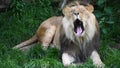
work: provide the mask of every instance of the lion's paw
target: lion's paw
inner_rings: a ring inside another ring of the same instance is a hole
[[[102,62],[94,62],[96,63],[92,63],[96,66],[94,67],[100,68],[104,68],[105,66],[106,65]]]

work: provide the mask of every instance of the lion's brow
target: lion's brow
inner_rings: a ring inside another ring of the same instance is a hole
[[[77,6],[77,3],[75,2],[71,2],[67,4],[69,4],[69,6],[75,5],[73,6]]]
[[[78,6],[76,5],[80,4],[78,5],[88,6],[88,3],[83,1],[71,1],[73,2],[68,2],[69,6],[74,5]]]

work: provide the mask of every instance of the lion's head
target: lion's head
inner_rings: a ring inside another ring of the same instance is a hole
[[[93,13],[92,13],[94,9],[92,5],[88,4],[82,4],[78,2],[73,2],[65,6],[62,12],[63,12],[64,16],[64,18],[66,18],[69,22],[70,27],[71,25],[73,32],[74,30],[75,35],[79,37],[82,36],[83,36],[87,33],[90,33],[87,35],[91,35],[89,37],[94,35],[95,29],[96,29],[95,26],[95,17]],[[94,29],[91,29],[92,28]]]

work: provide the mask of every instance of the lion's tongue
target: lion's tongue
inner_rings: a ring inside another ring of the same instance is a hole
[[[77,36],[80,36],[82,32],[82,28],[81,27],[77,27]]]

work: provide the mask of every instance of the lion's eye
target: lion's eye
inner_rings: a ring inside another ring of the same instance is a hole
[[[85,12],[85,10],[81,10],[84,12]]]
[[[81,10],[81,13],[84,13],[85,11],[86,10]]]
[[[73,14],[75,10],[71,10],[72,15]]]
[[[74,7],[76,5],[72,4],[70,5],[68,6],[70,7]]]
[[[71,5],[71,7],[74,7],[76,5]]]

